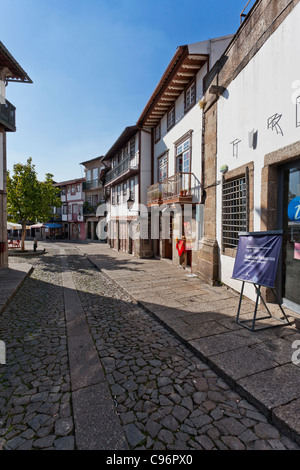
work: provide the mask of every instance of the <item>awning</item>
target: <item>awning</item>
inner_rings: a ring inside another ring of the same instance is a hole
[[[16,224],[11,222],[7,222],[7,230],[20,230],[22,229],[22,225],[20,224]],[[28,226],[26,226],[26,229],[31,228]]]
[[[35,224],[28,227],[30,229],[36,229],[43,228],[44,226],[44,224]]]
[[[7,229],[10,230],[17,230],[22,229],[22,225],[20,224],[16,224],[8,222],[7,223]]]

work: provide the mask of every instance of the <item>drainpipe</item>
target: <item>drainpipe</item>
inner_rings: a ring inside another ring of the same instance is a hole
[[[203,107],[202,112],[202,136],[201,157],[201,204],[204,204],[205,202],[204,180],[205,162],[205,111]],[[209,71],[209,57],[206,62],[207,66],[207,74]],[[204,78],[203,80],[203,86],[204,84]]]

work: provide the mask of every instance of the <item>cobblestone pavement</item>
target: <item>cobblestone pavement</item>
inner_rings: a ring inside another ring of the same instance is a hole
[[[160,324],[116,287],[114,283],[96,269],[74,249],[66,248],[70,269],[111,391],[112,401],[123,428],[130,449],[171,450],[214,449],[255,449],[281,450],[298,449],[297,445],[267,422],[266,418],[233,390],[208,367]],[[23,260],[34,265],[34,271],[0,318],[0,338],[7,344],[7,366],[0,366],[0,449],[76,449],[76,445],[68,360],[68,352],[59,251],[54,247],[43,257]]]

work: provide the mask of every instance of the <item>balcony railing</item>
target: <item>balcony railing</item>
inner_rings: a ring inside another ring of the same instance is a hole
[[[102,188],[103,186],[102,182],[97,179],[95,179],[90,181],[84,182],[83,183],[83,191],[86,191],[99,188]]]
[[[106,184],[121,176],[131,170],[138,170],[139,166],[139,152],[135,152],[137,153],[130,155],[123,160],[115,167],[107,173],[106,178]]]
[[[0,104],[0,123],[4,125],[8,131],[15,131],[16,129],[16,118],[15,120],[16,109],[10,102],[6,100],[4,104]]]
[[[200,196],[200,183],[193,173],[178,173],[168,178],[161,183],[157,183],[149,187],[147,194],[148,205],[160,202],[158,201],[167,202],[173,200],[184,201],[192,199],[194,195],[198,199]]]

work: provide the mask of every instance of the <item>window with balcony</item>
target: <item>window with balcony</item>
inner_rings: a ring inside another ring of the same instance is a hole
[[[169,131],[175,124],[175,106],[173,106],[169,111],[167,114],[167,130]]]
[[[161,183],[167,178],[168,172],[168,158],[167,154],[158,159],[158,182]]]
[[[182,142],[176,146],[176,166],[175,173],[180,175],[181,185],[180,189],[184,190],[188,190],[190,185],[191,160],[191,154],[190,149],[191,145],[191,141],[190,137]]]
[[[187,89],[185,93],[185,106],[184,104],[185,111],[189,110],[196,102],[196,85],[195,80]]]

